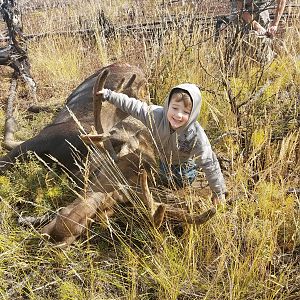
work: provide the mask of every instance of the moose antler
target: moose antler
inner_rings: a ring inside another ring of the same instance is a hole
[[[142,190],[142,198],[143,202],[148,210],[150,215],[150,219],[151,219],[155,227],[159,228],[162,223],[165,216],[176,220],[185,223],[199,225],[203,224],[213,217],[217,210],[213,207],[209,209],[205,212],[203,214],[194,216],[189,213],[184,209],[172,206],[173,205],[159,203],[154,201],[151,193],[148,186],[147,179],[147,171],[143,170],[140,182]]]
[[[142,192],[142,200],[147,210],[148,210],[150,219],[156,228],[160,227],[163,221],[165,215],[166,207],[165,205],[154,201],[151,193],[148,186],[147,177],[147,172],[143,169],[142,174],[140,181]]]
[[[115,161],[117,160],[117,156],[109,139],[109,133],[104,133],[103,127],[101,123],[101,116],[102,102],[104,101],[103,94],[97,92],[104,89],[107,78],[110,72],[106,69],[101,73],[98,76],[94,85],[93,90],[93,96],[94,118],[94,124],[95,130],[91,133],[87,135],[81,135],[81,139],[88,145],[93,144],[98,144],[99,142],[103,142],[104,147],[113,159]],[[133,74],[128,81],[124,87],[125,78],[123,77],[118,84],[115,90],[117,92],[121,92],[129,89],[132,85],[136,78],[136,74]]]
[[[109,74],[109,72],[106,68],[97,78],[93,88],[93,95],[94,115],[94,122],[95,128],[97,133],[103,133],[103,129],[100,118],[101,116],[102,103],[104,99],[103,98],[103,94],[98,94],[97,92],[103,89],[105,85],[106,80]]]
[[[106,69],[98,76],[93,88],[93,93],[94,115],[94,120],[96,132],[100,134],[103,133],[103,128],[101,122],[101,116],[102,102],[104,101],[103,94],[97,92],[104,89],[106,80],[110,72]],[[124,87],[125,78],[123,77],[119,83],[118,84],[116,89],[114,90],[117,92],[122,92],[126,90],[131,87],[136,78],[136,74],[133,74]]]

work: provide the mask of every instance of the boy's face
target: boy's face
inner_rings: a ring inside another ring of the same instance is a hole
[[[183,101],[178,102],[173,100],[171,96],[167,113],[167,118],[170,124],[171,128],[175,130],[183,126],[188,122],[191,111],[191,108],[188,108],[185,106]]]

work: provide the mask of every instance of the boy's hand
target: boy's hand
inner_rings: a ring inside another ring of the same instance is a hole
[[[99,90],[97,93],[96,91],[96,95],[104,95],[105,91],[105,89],[101,89],[103,90]]]
[[[110,92],[110,90],[105,88],[102,89],[96,92],[97,95],[105,95]]]
[[[102,96],[102,101],[106,101],[109,97],[111,92],[109,89],[107,89],[104,88],[96,92],[96,95],[101,96]]]
[[[220,195],[222,196],[213,195],[212,200],[212,202],[214,206],[225,205],[226,200],[225,199],[225,194]]]

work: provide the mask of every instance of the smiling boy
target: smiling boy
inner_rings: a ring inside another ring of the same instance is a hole
[[[173,88],[167,98],[165,99],[164,106],[152,105],[147,105],[146,103],[123,94],[104,89],[97,93],[102,94],[104,99],[113,104],[120,109],[141,121],[150,131],[159,150],[161,180],[164,184],[169,186],[173,183],[178,187],[182,187],[186,184],[194,181],[197,175],[197,169],[202,169],[205,175],[213,194],[212,200],[215,205],[225,200],[225,196],[226,188],[224,178],[218,161],[215,154],[212,150],[210,143],[203,129],[197,120],[201,107],[201,94],[199,89],[196,85],[188,83],[184,83]]]
[[[192,108],[192,102],[188,94],[178,91],[180,92],[174,93],[173,93],[170,99],[169,105],[167,113],[167,118],[172,129],[175,130],[182,126],[184,126],[188,121]]]

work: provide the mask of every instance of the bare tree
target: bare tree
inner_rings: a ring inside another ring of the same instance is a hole
[[[12,75],[12,78],[9,96],[7,102],[7,107],[5,128],[4,145],[10,150],[20,143],[13,141],[13,136],[15,129],[15,122],[13,116],[13,104],[16,96],[17,84],[18,79],[20,78],[26,82],[30,89],[34,105],[37,101],[36,94],[36,84],[30,73],[30,66],[28,58],[26,41],[24,37],[20,13],[17,7],[16,1],[12,0],[0,0],[0,11],[7,26],[8,34],[8,44],[5,48],[0,48],[0,65],[5,65],[11,67],[14,71]]]
[[[27,83],[31,90],[34,101],[36,104],[36,84],[30,73],[30,64],[28,59],[27,50],[27,46],[25,38],[23,33],[23,29],[21,19],[21,15],[19,11],[15,0],[0,0],[0,11],[7,26],[9,39],[8,46],[4,48],[0,48],[0,65],[6,65],[11,67],[14,69],[14,73],[13,77],[17,78],[20,77]]]

